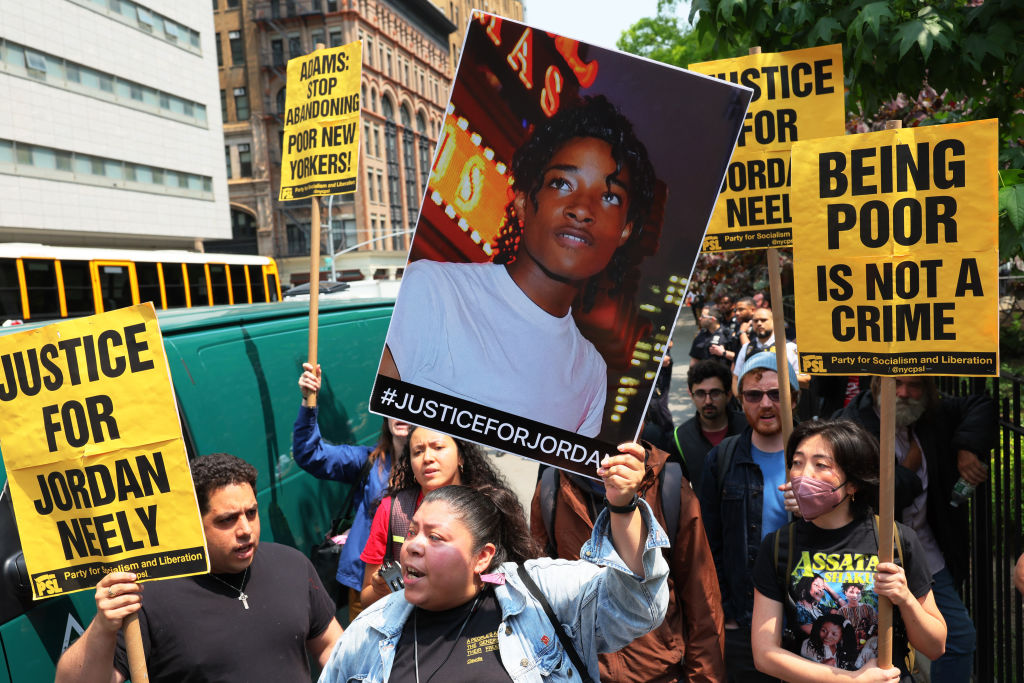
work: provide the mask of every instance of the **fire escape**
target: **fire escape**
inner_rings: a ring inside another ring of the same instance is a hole
[[[288,59],[308,53],[314,46],[304,47],[303,42],[315,29],[321,29],[326,40],[327,28],[324,4],[337,5],[327,0],[260,0],[251,4],[253,18],[261,32],[260,67],[265,77],[268,91],[264,98],[263,116],[272,193],[279,187],[281,171],[284,102],[283,89],[286,83]],[[275,256],[282,257],[307,255],[309,251],[309,233],[304,231],[305,245],[297,234],[289,234],[289,225],[294,226],[293,230],[302,230],[302,226],[310,222],[309,200],[277,201],[275,196],[272,206],[281,218],[278,222],[281,229],[275,229],[274,238]]]

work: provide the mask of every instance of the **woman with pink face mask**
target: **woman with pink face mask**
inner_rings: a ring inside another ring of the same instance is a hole
[[[897,524],[902,547],[902,562],[888,563],[878,562],[878,530],[873,508],[877,501],[879,460],[877,440],[859,426],[847,420],[804,422],[795,429],[785,449],[790,481],[782,487],[802,517],[781,529],[764,537],[754,569],[755,594],[752,627],[752,649],[758,670],[788,681],[820,682],[838,680],[877,681],[910,681],[907,643],[932,660],[943,654],[947,628],[934,600],[923,548],[911,528]],[[810,581],[821,583],[820,592],[839,596],[843,584],[858,583],[866,595],[884,596],[894,604],[893,667],[881,669],[873,657],[855,670],[856,652],[824,664],[821,658],[808,657],[804,631],[796,627],[800,623],[798,603]],[[783,645],[783,626],[788,623],[787,638]]]

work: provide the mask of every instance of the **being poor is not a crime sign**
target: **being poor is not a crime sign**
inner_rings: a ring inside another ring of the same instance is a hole
[[[4,417],[0,424],[0,445],[34,599],[92,588],[106,572],[131,571],[146,580],[202,573],[209,570],[203,531],[162,342],[152,304],[145,304],[0,337],[0,403]]]
[[[358,167],[361,60],[361,42],[357,41],[340,47],[318,50],[310,54],[289,60],[287,67],[287,79],[282,150],[280,201],[326,195],[351,193],[356,190]]]
[[[932,375],[990,376],[998,374],[997,120],[903,129],[799,142],[792,148],[793,186],[806,189],[793,195],[795,306],[801,325],[801,361],[804,372],[815,374]]]

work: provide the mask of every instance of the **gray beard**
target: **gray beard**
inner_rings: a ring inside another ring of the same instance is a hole
[[[913,424],[922,416],[926,409],[927,403],[925,399],[911,399],[897,399],[895,403],[894,414],[895,426],[901,428],[909,426]]]

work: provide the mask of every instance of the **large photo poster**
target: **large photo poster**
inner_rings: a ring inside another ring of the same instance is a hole
[[[487,14],[475,13],[469,27],[371,401],[373,411],[592,476],[602,453],[636,437],[751,95],[750,89],[644,59],[590,45]]]

